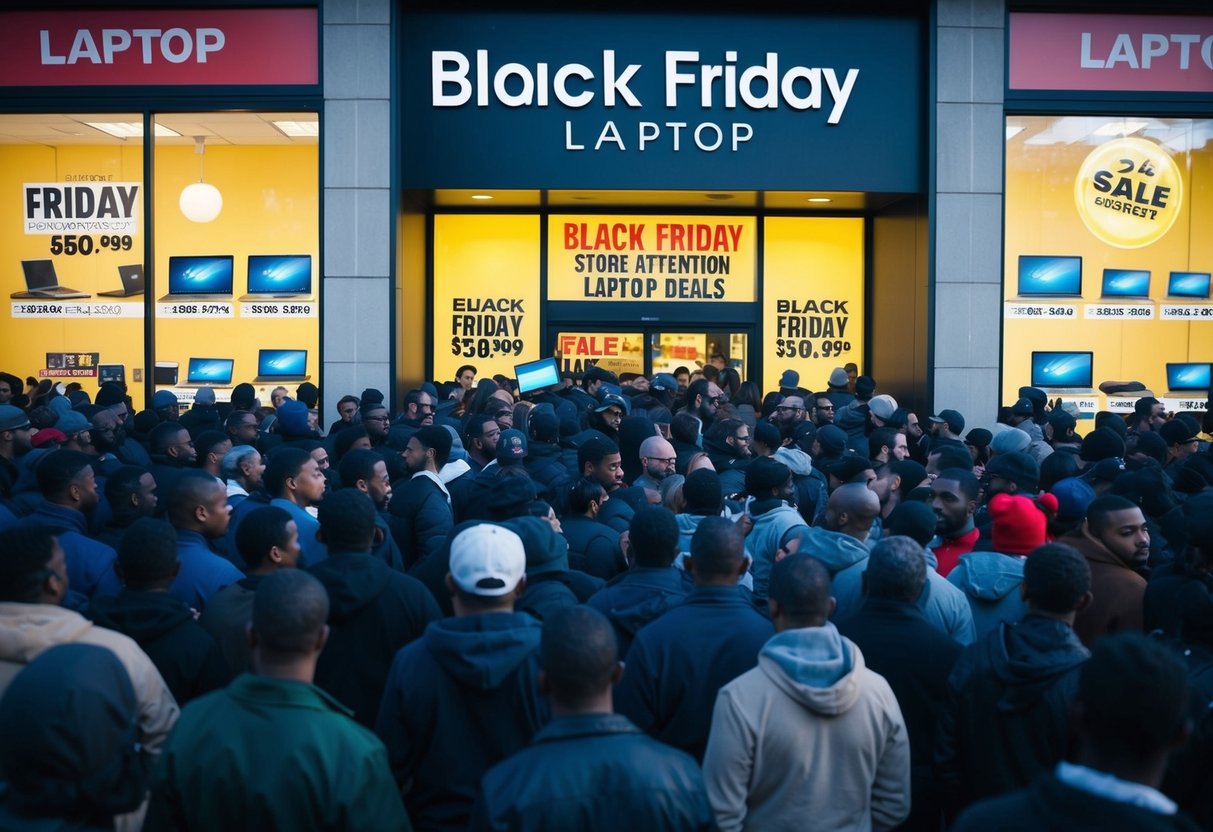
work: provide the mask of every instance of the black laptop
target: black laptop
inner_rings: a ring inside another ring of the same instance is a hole
[[[145,290],[144,274],[142,264],[121,265],[118,268],[122,289],[99,292],[98,296],[109,297],[128,297],[143,294]]]
[[[89,298],[90,294],[68,287],[60,286],[53,262],[47,258],[37,260],[22,260],[22,266],[28,291],[12,293],[10,297],[14,299],[60,299]]]

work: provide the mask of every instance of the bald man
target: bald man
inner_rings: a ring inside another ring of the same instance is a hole
[[[863,483],[852,483],[840,486],[829,497],[821,526],[808,528],[800,534],[798,551],[810,555],[824,564],[832,577],[834,596],[838,604],[832,619],[842,620],[856,612],[862,603],[862,574],[867,569],[868,557],[867,538],[873,523],[880,511],[879,497]]]
[[[676,453],[671,443],[661,436],[650,436],[641,443],[639,454],[643,473],[633,482],[633,486],[659,491],[663,480],[675,473]]]

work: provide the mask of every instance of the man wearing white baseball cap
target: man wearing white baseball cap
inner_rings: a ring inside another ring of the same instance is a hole
[[[549,718],[549,706],[538,690],[537,678],[541,623],[528,614],[514,611],[514,603],[525,588],[526,557],[522,541],[513,531],[490,523],[464,524],[452,539],[446,584],[456,616],[430,623],[423,636],[400,650],[393,662],[375,730],[388,748],[390,764],[405,793],[406,806],[416,830],[466,828],[482,776],[492,766],[525,747]]]

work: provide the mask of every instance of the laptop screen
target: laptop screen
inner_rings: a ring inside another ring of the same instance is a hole
[[[53,263],[49,258],[42,260],[26,260],[22,263],[27,289],[31,291],[56,287],[58,282]]]
[[[1167,363],[1166,367],[1168,388],[1172,391],[1197,391],[1204,392],[1209,390],[1211,385],[1211,365],[1207,363]]]
[[[1175,297],[1203,299],[1208,299],[1210,292],[1210,273],[1188,272],[1170,272],[1168,286],[1168,295]]]
[[[264,377],[272,377],[279,376],[283,377],[300,376],[306,374],[307,350],[281,349],[263,349],[259,351],[258,370],[258,375]]]
[[[193,383],[203,383],[226,384],[230,382],[233,372],[234,359],[198,358],[191,358],[188,363],[187,376],[187,381]]]
[[[549,357],[544,359],[515,365],[515,371],[520,393],[526,393],[559,383],[560,377],[559,369],[555,358]]]
[[[144,284],[143,268],[141,264],[134,264],[130,265],[123,265],[118,267],[119,274],[124,286],[131,288],[143,288]]]
[[[310,293],[312,281],[311,266],[312,259],[310,255],[250,255],[248,259],[248,292],[254,294],[268,294],[281,293],[304,294]]]
[[[1028,296],[1034,295],[1051,296],[1071,295],[1076,296],[1081,294],[1081,283],[1082,261],[1079,256],[1058,256],[1020,255],[1018,265],[1018,294]]]
[[[169,293],[176,295],[203,294],[228,294],[232,293],[233,277],[233,258],[230,254],[217,256],[174,256],[169,258]]]
[[[1150,281],[1151,273],[1147,270],[1113,269],[1109,268],[1103,270],[1102,297],[1149,298]]]
[[[1092,364],[1092,352],[1032,352],[1031,357],[1031,369],[1030,380],[1031,386],[1044,389],[1055,388],[1088,388],[1092,386],[1093,371]]]

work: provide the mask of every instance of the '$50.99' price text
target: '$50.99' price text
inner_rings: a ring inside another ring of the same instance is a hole
[[[131,235],[101,235],[95,243],[94,238],[90,235],[55,235],[51,237],[49,252],[53,255],[87,255],[107,249],[114,251],[127,251],[131,250],[133,242]]]
[[[468,358],[485,358],[495,355],[521,355],[524,348],[524,343],[522,339],[489,338],[485,337],[479,338],[454,336],[451,342],[451,351],[452,355]]]
[[[851,350],[851,342],[842,340],[822,340],[816,343],[816,348],[813,340],[805,339],[775,339],[776,357],[781,358],[800,358],[807,359],[840,355]]]

